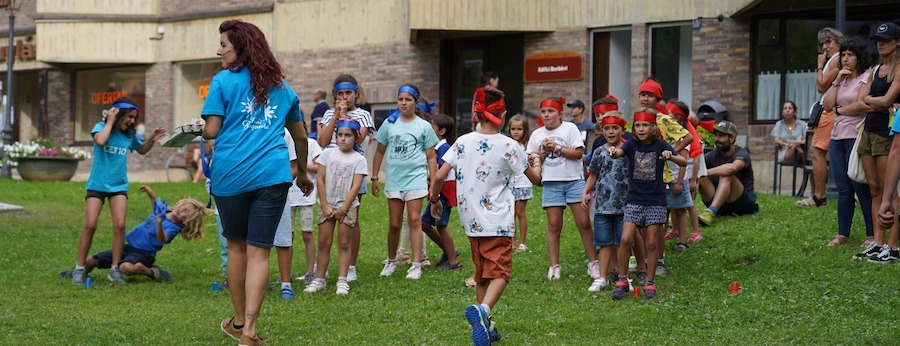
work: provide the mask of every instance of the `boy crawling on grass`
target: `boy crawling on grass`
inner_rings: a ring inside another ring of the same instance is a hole
[[[164,245],[170,243],[174,237],[180,233],[186,240],[202,240],[203,236],[201,228],[207,210],[201,203],[193,199],[187,198],[178,201],[172,209],[165,202],[158,198],[150,187],[143,185],[140,190],[146,192],[150,200],[153,211],[144,221],[126,234],[126,242],[119,268],[122,274],[129,275],[145,275],[158,282],[165,282],[172,281],[172,276],[167,272],[154,264],[157,252],[161,250]],[[112,250],[108,250],[96,254],[86,260],[86,269],[87,274],[95,268],[107,269],[112,267]],[[59,273],[62,277],[70,278],[73,270],[64,270]]]

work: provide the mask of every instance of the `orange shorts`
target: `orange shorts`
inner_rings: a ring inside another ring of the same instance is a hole
[[[827,151],[830,143],[832,131],[834,126],[834,120],[835,116],[834,112],[823,111],[819,124],[815,129],[812,139],[812,147]]]
[[[512,237],[505,237],[497,236],[495,237],[469,237],[470,245],[472,254],[472,258],[475,268],[474,279],[478,282],[484,279],[496,279],[501,278],[509,282],[510,278],[512,259],[513,242]]]

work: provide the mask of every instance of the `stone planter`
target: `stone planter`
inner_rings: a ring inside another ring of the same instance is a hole
[[[16,169],[23,180],[30,181],[69,181],[74,175],[77,169],[79,159],[63,157],[28,157],[18,159]]]

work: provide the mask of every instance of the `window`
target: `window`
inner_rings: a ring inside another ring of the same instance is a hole
[[[212,77],[221,66],[221,62],[217,60],[215,61],[189,62],[180,63],[175,65],[175,75],[177,79],[175,83],[175,109],[173,123],[174,127],[189,123],[191,119],[200,118],[201,112],[209,87],[210,82]]]
[[[381,124],[386,120],[391,110],[397,108],[397,103],[382,103],[380,104],[373,104],[371,114],[373,118],[374,124],[376,129],[380,128]]]
[[[664,99],[677,98],[689,106],[692,98],[692,29],[690,24],[679,24],[675,25],[654,26],[651,33],[650,72],[651,76],[657,79],[663,87]]]
[[[103,110],[108,109],[118,97],[128,97],[134,100],[140,109],[139,117],[136,123],[140,124],[144,122],[145,112],[145,76],[146,66],[116,68],[76,71],[75,76],[75,142],[86,142],[92,140],[90,133],[95,124],[101,120]]]

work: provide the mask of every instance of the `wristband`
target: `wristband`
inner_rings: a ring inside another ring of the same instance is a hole
[[[435,204],[439,202],[439,197],[435,196],[433,196],[429,195],[428,200],[430,203]]]
[[[555,156],[561,156],[562,154],[563,147],[562,146],[557,144],[553,152]]]
[[[374,176],[371,178],[369,179],[374,182],[374,181],[378,181],[380,179],[376,176]]]

